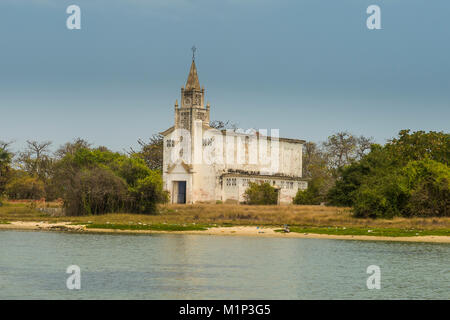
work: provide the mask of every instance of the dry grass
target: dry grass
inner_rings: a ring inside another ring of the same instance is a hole
[[[37,211],[41,207],[47,207],[46,202],[35,205],[25,202],[19,203],[6,203],[0,210],[0,221],[42,221],[55,222],[68,221],[80,223],[90,223],[103,224],[107,223],[126,224],[140,223],[151,224],[183,224],[194,223],[199,224],[277,226],[288,224],[292,226],[332,227],[362,227],[416,229],[432,230],[441,229],[450,229],[450,218],[405,218],[383,219],[363,219],[351,217],[350,209],[345,208],[318,206],[299,206],[295,205],[285,206],[254,206],[227,204],[162,205],[159,208],[160,213],[156,215],[118,214],[109,214],[97,216],[71,217],[51,217],[49,214]],[[53,202],[50,206],[57,206]]]

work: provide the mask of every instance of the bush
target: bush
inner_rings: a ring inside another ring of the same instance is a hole
[[[370,153],[364,156],[361,160],[339,170],[339,176],[334,186],[327,195],[327,204],[353,206],[355,215],[363,217],[391,217],[396,215],[409,216],[449,216],[449,192],[450,170],[448,166],[450,151],[450,135],[442,132],[427,132],[419,131],[412,133],[407,130],[401,130],[398,138],[393,139],[383,146],[372,144]]]
[[[447,165],[428,159],[424,160],[410,162],[403,171],[408,180],[411,190],[411,197],[404,214],[415,216],[450,216],[450,169]]]
[[[143,213],[154,213],[156,210],[156,203],[164,203],[168,201],[168,194],[164,192],[162,186],[163,184],[161,176],[156,172],[152,172],[152,174],[142,179],[137,180],[136,187],[132,188],[130,191],[132,199],[130,205],[130,210],[134,212]]]
[[[26,174],[22,174],[15,177],[6,185],[5,192],[9,199],[27,199],[38,200],[45,197],[45,187],[43,182],[36,177],[32,177]]]
[[[12,155],[4,149],[0,147],[0,196],[2,195],[5,190],[6,185],[8,182],[10,178],[11,172],[11,161]]]
[[[450,216],[450,170],[447,165],[428,159],[416,161],[411,161],[404,167],[393,172],[379,171],[377,175],[368,178],[361,186],[356,193],[353,208],[355,217],[392,217],[397,215],[406,216]]]
[[[301,190],[299,189],[296,195],[293,200],[293,204],[302,205],[317,205],[321,203],[323,199],[322,195],[320,193],[320,182],[317,180],[311,180],[308,184],[308,186],[306,190]]]
[[[402,214],[409,197],[409,191],[404,177],[393,174],[382,177],[384,178],[378,177],[372,179],[368,182],[363,184],[360,189],[356,192],[353,208],[353,212],[356,217],[368,217],[373,218],[384,217],[388,218]]]
[[[408,207],[410,214],[416,216],[450,216],[450,180],[444,179],[437,181],[430,179],[425,179],[412,194]]]
[[[277,190],[268,183],[256,183],[250,182],[249,186],[245,192],[244,196],[246,204],[255,205],[273,205],[278,203],[278,194]]]
[[[72,154],[66,154],[55,166],[56,170],[53,179],[53,190],[61,190],[66,209],[66,215],[80,215],[110,213],[122,211],[141,213],[154,213],[156,209],[156,203],[166,202],[168,198],[167,193],[163,191],[163,183],[160,171],[153,171],[148,168],[143,160],[135,156],[129,156],[119,153],[115,153],[103,148],[94,149],[80,148]]]
[[[124,208],[127,201],[127,187],[125,182],[111,171],[107,169],[99,168],[80,170],[74,177],[72,183],[66,190],[64,200],[64,205],[67,215],[94,215],[118,212]]]

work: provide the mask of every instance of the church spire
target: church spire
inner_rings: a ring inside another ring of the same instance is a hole
[[[194,59],[192,62],[192,63],[188,77],[185,88],[187,90],[193,89],[200,90],[200,86],[197,71]]]
[[[195,62],[195,56],[196,48],[194,45],[192,48],[193,54],[192,58],[192,62],[190,70],[186,84],[185,89],[187,90],[194,89],[196,90],[200,90],[200,85],[199,81],[196,67]]]

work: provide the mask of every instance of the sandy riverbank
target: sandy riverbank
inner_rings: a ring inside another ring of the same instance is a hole
[[[101,233],[143,234],[169,233],[174,234],[188,234],[207,235],[230,236],[276,237],[277,238],[299,238],[322,239],[360,240],[381,241],[396,241],[419,242],[450,243],[450,237],[446,236],[424,236],[402,237],[367,236],[361,235],[337,235],[315,234],[310,233],[306,234],[293,232],[289,233],[283,233],[275,232],[276,228],[257,228],[253,226],[245,226],[223,227],[210,228],[204,231],[165,231],[143,230],[127,230],[105,229],[95,229],[87,228],[83,225],[74,225],[69,222],[48,223],[46,222],[29,222],[15,221],[8,224],[0,224],[0,229],[7,230],[61,231],[74,232]]]

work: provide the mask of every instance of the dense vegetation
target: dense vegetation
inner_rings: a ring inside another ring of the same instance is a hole
[[[61,197],[67,215],[92,215],[117,212],[155,213],[156,204],[167,200],[167,194],[163,191],[160,171],[150,169],[143,158],[136,154],[123,154],[111,151],[104,147],[92,148],[89,143],[81,139],[77,139],[72,143],[68,143],[61,147],[51,156],[49,150],[50,142],[40,143],[28,140],[28,149],[18,154],[15,168],[12,168],[12,154],[2,147],[0,173],[1,171],[0,191],[11,199],[38,199],[45,198],[50,201]]]
[[[375,144],[372,139],[343,132],[332,135],[322,145],[309,142],[304,145],[303,176],[309,180],[307,189],[297,193],[293,204],[312,205],[325,204],[352,208],[354,216],[371,218],[401,216],[405,217],[450,216],[450,135],[446,133],[402,130],[397,137],[382,145]],[[161,176],[163,140],[161,135],[154,135],[146,142],[139,140],[140,150],[123,153],[113,152],[104,147],[93,148],[90,143],[82,139],[77,139],[62,146],[53,153],[49,152],[51,143],[30,141],[24,151],[13,154],[10,150],[10,143],[0,142],[0,206],[2,197],[13,199],[62,199],[68,215],[85,215],[117,212],[154,213],[157,203],[165,202],[169,196],[162,190]],[[246,203],[258,205],[277,203],[278,194],[270,184],[251,183],[245,194]],[[233,126],[227,122],[212,122],[217,129]]]
[[[450,135],[440,132],[427,132],[420,131],[412,133],[408,130],[402,130],[397,138],[391,140],[383,146],[375,144],[370,145],[370,151],[355,157],[344,157],[344,161],[339,165],[333,166],[323,159],[327,159],[326,151],[322,151],[320,161],[315,161],[311,166],[314,171],[307,191],[300,191],[294,200],[295,203],[314,204],[325,202],[330,205],[341,206],[351,206],[355,216],[360,217],[431,216],[450,216],[450,170],[448,166],[450,157]],[[348,150],[356,149],[355,145]],[[324,182],[328,182],[328,187]]]

